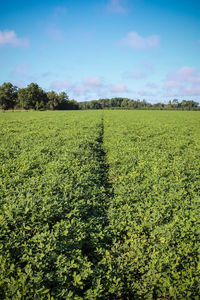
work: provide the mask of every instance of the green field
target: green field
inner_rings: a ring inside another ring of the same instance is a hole
[[[200,290],[200,112],[182,111],[97,111],[12,112],[0,114],[0,295],[0,299],[199,299]]]

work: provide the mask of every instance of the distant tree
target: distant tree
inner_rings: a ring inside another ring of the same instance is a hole
[[[110,102],[111,104],[111,100],[109,99],[99,99],[98,101],[101,105],[101,107],[102,109],[110,107],[111,106]]]
[[[21,107],[25,109],[29,109],[31,107],[32,109],[32,103],[29,98],[29,94],[27,88],[22,88],[18,90],[18,99],[20,106]]]
[[[1,87],[0,85],[0,105],[1,109],[5,110],[12,109],[14,108],[17,103],[17,87],[13,85],[9,82],[5,83],[3,83]]]
[[[143,100],[137,99],[137,100],[125,98],[118,97],[95,100],[80,102],[79,103],[73,99],[74,100],[69,100],[67,93],[63,91],[59,94],[54,91],[50,91],[46,93],[44,90],[35,83],[30,84],[25,88],[18,89],[17,87],[13,85],[9,82],[3,83],[0,87],[0,108],[4,110],[16,108],[20,107],[25,109],[46,110],[44,109],[57,110],[65,110],[88,109],[147,109],[164,110],[168,109],[173,110],[196,110],[200,111],[200,107],[199,103],[192,100],[183,100],[179,103],[178,99],[171,100],[166,104],[159,102],[154,104],[148,103],[144,98]]]
[[[172,104],[173,109],[174,108],[178,108],[180,105],[178,101],[178,99],[173,99]]]
[[[140,106],[143,108],[147,107],[148,105],[147,101],[144,99],[140,102]]]
[[[92,100],[90,103],[90,109],[101,109],[102,108],[101,103],[100,104],[98,100]]]
[[[196,108],[199,106],[199,103],[192,100],[182,100],[182,102],[180,104],[182,109],[186,109],[189,110]]]
[[[144,98],[141,102],[138,98],[138,100],[131,100],[127,98],[115,97],[116,98],[106,99],[102,99],[89,101],[81,102],[79,104],[79,108],[82,109],[121,109],[119,108],[126,109],[146,109],[152,107],[152,105],[144,100]]]
[[[47,105],[48,99],[46,93],[35,83],[31,83],[25,88],[19,89],[18,92],[18,100],[22,108],[27,109],[33,109],[37,110],[41,109],[45,109]]]
[[[79,105],[78,102],[73,99],[74,100],[69,100],[68,95],[64,92],[60,92],[62,93],[58,94],[54,91],[50,91],[48,92],[47,93],[48,102],[47,104],[47,108],[53,110],[74,110],[79,109]]]
[[[69,100],[70,105],[69,108],[69,109],[74,110],[78,110],[79,108],[79,104],[76,100],[72,99],[73,100]]]
[[[127,108],[128,106],[129,99],[125,98],[124,98],[121,104],[122,109],[123,108]]]
[[[59,95],[54,91],[51,91],[47,92],[47,100],[48,98],[47,108],[52,110],[56,109],[59,104]]]
[[[163,110],[165,106],[166,105],[160,102],[156,103],[153,105],[153,108],[161,110]]]
[[[69,98],[66,92],[61,92],[58,97],[58,104],[56,108],[56,109],[61,110],[65,110],[69,109]]]

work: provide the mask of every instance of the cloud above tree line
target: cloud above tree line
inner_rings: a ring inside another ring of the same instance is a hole
[[[165,80],[165,84],[164,85],[166,90],[170,92],[174,93],[177,95],[196,96],[200,94],[200,74],[197,70],[196,68],[192,67],[184,66],[176,71],[168,74]]]
[[[143,37],[136,32],[134,31],[130,32],[121,40],[121,45],[124,46],[131,48],[133,50],[143,50],[155,48],[159,46],[160,44],[160,36],[158,35],[152,35],[145,37]]]
[[[125,5],[125,1],[123,0],[110,0],[107,5],[106,7],[108,12],[118,14],[123,14],[127,12],[127,9]]]
[[[17,37],[17,36],[14,30],[5,30],[1,31],[0,29],[0,47],[3,46],[9,45],[13,47],[16,47],[27,48],[29,45],[30,44],[28,39],[26,38],[21,38]]]
[[[102,87],[102,83],[100,77],[96,76],[91,76],[93,77],[85,77],[83,81],[86,86],[93,88],[98,88]]]

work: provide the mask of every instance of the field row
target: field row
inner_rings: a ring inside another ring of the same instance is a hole
[[[105,128],[105,148],[107,149],[110,175],[115,193],[112,203],[109,207],[108,214],[111,232],[114,238],[112,248],[106,258],[107,264],[111,264],[111,277],[115,279],[110,281],[110,285],[117,296],[126,296],[130,299],[143,297],[158,299],[187,299],[194,296],[198,297],[200,293],[200,202],[200,120],[199,114],[181,113],[173,113],[139,112],[135,113],[127,112],[120,112],[116,114],[109,114],[106,119]]]
[[[200,241],[199,237],[200,231],[200,174],[199,170],[200,154],[200,118],[198,112],[166,112],[126,111],[79,111],[75,112],[50,112],[14,113],[2,114],[0,120],[0,218],[1,222],[0,235],[0,299],[146,299],[194,298],[200,294]]]
[[[12,298],[16,299],[23,298],[46,298],[49,293],[56,298],[73,298],[82,294],[91,299],[95,289],[91,287],[94,280],[95,266],[98,256],[95,252],[104,242],[103,228],[105,224],[105,211],[107,207],[107,195],[102,182],[104,178],[102,159],[103,151],[101,147],[102,125],[101,116],[67,113],[47,114],[43,113],[26,115],[22,113],[15,118],[3,120],[3,129],[1,133],[1,146],[0,150],[1,178],[0,186],[1,194],[1,208],[0,212],[1,224],[0,232],[1,236],[0,248],[1,270],[0,294],[2,298]]]

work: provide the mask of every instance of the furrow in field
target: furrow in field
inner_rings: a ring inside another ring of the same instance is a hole
[[[174,299],[198,298],[200,292],[199,250],[200,184],[199,162],[200,158],[200,116],[194,112],[108,111],[101,111],[78,112],[45,112],[2,114],[0,121],[0,225],[0,298],[6,299]]]

